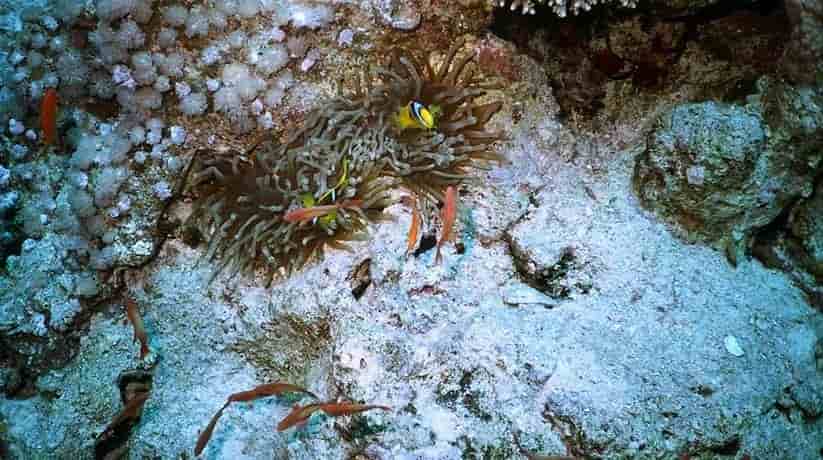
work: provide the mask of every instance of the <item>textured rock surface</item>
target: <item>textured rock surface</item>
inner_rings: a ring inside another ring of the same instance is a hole
[[[820,85],[823,80],[823,3],[818,0],[790,0],[785,3],[787,15],[792,26],[791,37],[782,61],[781,70],[794,82]]]
[[[743,107],[710,102],[678,106],[660,119],[659,125],[650,136],[645,150],[638,160],[634,178],[635,186],[642,203],[671,221],[676,222],[689,238],[699,238],[735,246],[749,245],[755,233],[773,221],[800,198],[810,196],[821,167],[821,120],[823,109],[818,91],[811,88],[796,88],[763,80],[761,84],[761,92],[753,104]]]
[[[646,206],[657,210],[666,217],[679,223],[687,231],[715,241],[732,233],[749,234],[755,229],[768,223],[780,212],[790,196],[783,195],[782,184],[768,184],[775,171],[763,167],[769,160],[762,157],[766,141],[766,133],[759,115],[741,107],[707,103],[677,106],[671,113],[663,116],[660,125],[650,137],[646,150],[638,160],[635,175],[635,181],[639,197]],[[776,194],[781,194],[778,200],[774,199]],[[785,190],[788,195],[794,190]]]
[[[818,187],[814,195],[793,209],[790,226],[792,236],[800,242],[796,250],[795,256],[808,271],[817,278],[818,282],[823,284],[823,188]]]

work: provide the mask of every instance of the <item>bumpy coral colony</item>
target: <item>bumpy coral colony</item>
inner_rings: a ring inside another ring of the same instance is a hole
[[[210,240],[207,258],[220,260],[217,271],[252,272],[262,268],[271,277],[300,268],[308,262],[322,256],[325,247],[346,248],[345,241],[364,238],[367,224],[384,218],[383,211],[391,202],[390,192],[400,186],[415,194],[423,205],[424,215],[432,215],[446,188],[468,180],[470,171],[500,159],[491,147],[502,135],[487,130],[485,125],[501,105],[499,101],[480,105],[477,100],[495,86],[474,75],[473,52],[457,57],[464,44],[453,45],[440,66],[432,65],[433,54],[420,61],[408,51],[397,51],[390,65],[364,78],[365,85],[358,82],[352,94],[341,94],[307,116],[304,126],[284,142],[264,142],[245,155],[210,155],[198,161],[192,182],[200,197],[194,217],[208,224]],[[403,123],[403,117],[418,117],[418,124]]]

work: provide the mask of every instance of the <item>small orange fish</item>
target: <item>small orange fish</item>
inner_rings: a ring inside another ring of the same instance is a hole
[[[436,264],[440,264],[442,260],[441,253],[441,248],[444,241],[450,241],[453,237],[453,229],[456,218],[457,204],[457,192],[454,186],[449,186],[446,191],[444,204],[441,212],[442,230],[442,234],[440,240],[438,241],[435,262]]]
[[[369,405],[347,402],[340,402],[338,403],[324,403],[320,405],[320,410],[321,410],[328,415],[333,416],[345,416],[367,411],[375,409],[379,409],[387,411],[392,411],[391,407],[379,405]]]
[[[299,386],[280,382],[274,382],[257,386],[251,390],[234,393],[230,395],[225,403],[214,415],[207,426],[198,437],[195,448],[195,457],[201,454],[212,436],[217,423],[226,408],[233,402],[247,402],[270,396],[278,396],[285,393],[293,392],[304,393],[309,395],[316,399],[316,395]]]
[[[131,298],[126,298],[126,314],[134,329],[134,340],[139,340],[141,345],[140,354],[140,358],[143,359],[150,351],[148,344],[148,337],[144,327],[144,324],[136,302]]]
[[[48,88],[45,93],[41,102],[40,113],[40,123],[43,134],[44,143],[48,146],[54,144],[57,140],[57,130],[56,123],[58,104],[58,96],[55,88]]]
[[[195,456],[199,456],[202,452],[206,446],[212,435],[217,422],[222,415],[223,412],[230,403],[228,400],[214,415],[207,426],[199,436],[197,440],[194,452]]]
[[[317,206],[298,208],[288,212],[284,216],[284,220],[287,222],[302,222],[311,220],[317,217],[322,217],[331,213],[339,209],[353,208],[362,206],[362,200],[347,200],[340,204]]]
[[[236,402],[251,401],[265,397],[272,396],[278,396],[282,394],[291,392],[304,393],[316,399],[317,396],[305,389],[296,385],[278,382],[259,385],[252,390],[235,393],[229,396],[228,402]]]
[[[417,244],[419,237],[419,233],[421,226],[421,218],[419,210],[417,206],[416,199],[412,197],[411,202],[412,200],[412,217],[410,229],[408,234],[407,243],[407,255],[411,253],[414,249]]]
[[[321,408],[322,404],[318,403],[304,406],[295,405],[290,413],[277,424],[277,431],[282,432],[296,425],[304,423],[309,419],[312,414]]]
[[[340,402],[338,403],[317,403],[304,406],[295,405],[292,411],[282,420],[278,423],[277,430],[284,431],[292,427],[306,422],[311,416],[311,415],[319,410],[333,417],[350,415],[374,409],[380,409],[390,411],[392,407],[377,405],[369,405],[347,402]]]

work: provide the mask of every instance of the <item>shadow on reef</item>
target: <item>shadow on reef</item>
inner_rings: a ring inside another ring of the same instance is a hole
[[[699,99],[739,101],[752,92],[755,80],[761,75],[773,73],[784,48],[789,27],[782,1],[764,0],[755,2],[723,2],[693,11],[681,11],[641,5],[636,9],[595,8],[590,12],[568,18],[559,18],[547,8],[538,7],[537,15],[521,15],[502,8],[496,9],[491,30],[494,34],[515,44],[519,50],[541,62],[547,70],[555,96],[562,109],[561,116],[588,120],[604,110],[610,83],[627,82],[633,92],[652,94],[670,91],[684,84],[702,84],[706,87]],[[697,61],[689,57],[700,52],[726,67],[724,75],[706,75]]]

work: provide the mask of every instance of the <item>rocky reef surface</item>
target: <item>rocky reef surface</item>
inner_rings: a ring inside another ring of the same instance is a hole
[[[3,107],[2,232],[5,265],[0,285],[0,458],[192,458],[198,436],[229,395],[273,380],[301,385],[325,400],[346,400],[391,406],[391,410],[338,418],[316,414],[303,426],[278,433],[276,423],[307,398],[270,398],[227,406],[201,456],[216,459],[507,459],[557,455],[585,458],[819,459],[823,450],[823,159],[823,94],[820,2],[728,7],[711,2],[660,2],[639,10],[602,10],[562,21],[547,13],[524,18],[479,2],[333,2],[216,1],[204,4],[100,1],[74,8],[52,2],[1,3],[0,30],[25,36],[6,52],[0,101],[25,101]],[[435,226],[429,224],[416,251],[405,255],[412,213],[399,188],[386,212],[393,220],[370,226],[369,237],[268,286],[264,276],[213,276],[217,265],[204,258],[209,243],[188,221],[193,197],[180,180],[198,150],[243,151],[259,136],[280,137],[299,125],[306,112],[370,66],[384,65],[394,47],[410,43],[444,51],[459,37],[476,57],[478,72],[505,82],[487,95],[503,105],[489,123],[506,135],[496,148],[506,161],[460,187],[455,240],[443,246],[443,263],[435,264]],[[17,123],[37,131],[38,86],[50,77],[41,67],[59,77],[63,111],[57,123],[65,144],[43,150]],[[59,45],[38,45],[61,37],[71,44],[95,85],[81,85],[62,65]],[[135,305],[147,332],[149,353],[143,357],[126,305]],[[137,393],[148,395],[140,411],[127,412]]]

